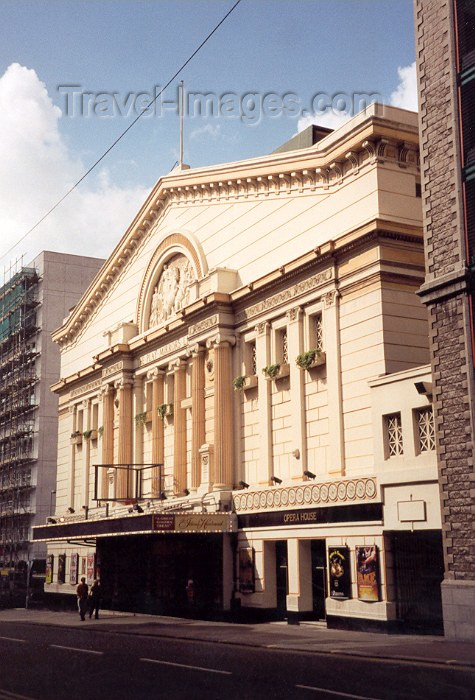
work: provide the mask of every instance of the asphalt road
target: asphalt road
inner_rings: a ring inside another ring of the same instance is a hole
[[[444,699],[471,700],[475,695],[475,669],[445,668],[441,665],[420,664],[361,658],[336,657],[331,655],[253,648],[222,644],[132,635],[116,632],[15,623],[0,623],[0,700],[26,699],[43,700],[136,700],[157,698],[171,700],[185,699],[228,700],[280,700],[317,698],[360,698],[379,700]]]

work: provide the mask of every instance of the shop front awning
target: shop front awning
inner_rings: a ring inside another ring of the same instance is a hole
[[[237,515],[228,512],[216,513],[203,513],[177,512],[173,513],[158,513],[136,514],[127,516],[75,521],[33,527],[33,541],[44,541],[48,542],[87,539],[102,537],[165,533],[166,534],[193,533],[208,534],[217,533],[231,533],[237,530]]]

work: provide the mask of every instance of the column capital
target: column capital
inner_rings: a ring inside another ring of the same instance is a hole
[[[217,346],[226,345],[232,347],[236,344],[236,339],[234,335],[226,335],[219,333],[209,338],[206,342],[206,347],[209,349],[213,348]]]
[[[263,322],[256,324],[255,329],[256,335],[263,335],[269,332],[271,326],[269,322]]]
[[[174,372],[186,370],[187,364],[186,360],[183,358],[177,358],[169,362],[168,366],[168,370],[170,371],[174,371]]]
[[[108,383],[108,384],[103,385],[100,389],[100,395],[104,396],[113,393],[114,387],[113,385]]]
[[[302,307],[298,306],[291,309],[290,309],[286,312],[286,316],[289,322],[294,322],[298,321],[302,318],[303,312]]]
[[[127,387],[132,387],[134,383],[134,381],[132,377],[128,376],[124,376],[119,379],[115,381],[114,385],[117,390],[121,390],[126,388]]]
[[[187,351],[187,356],[193,358],[191,359],[201,356],[199,355],[204,355],[206,349],[204,345],[199,343],[197,343],[190,346],[189,347]]]
[[[340,296],[341,296],[339,291],[336,289],[334,289],[322,295],[322,301],[324,302],[325,308],[329,308],[333,306],[337,301]]]
[[[159,369],[158,367],[154,367],[154,368],[149,370],[146,375],[147,381],[152,381],[157,378],[164,375],[164,370]]]

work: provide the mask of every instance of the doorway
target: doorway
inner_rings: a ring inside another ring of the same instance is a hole
[[[326,610],[325,601],[327,593],[326,549],[326,543],[324,539],[319,540],[312,540],[311,545],[312,577],[313,611],[314,615],[314,619],[323,620],[326,618]]]

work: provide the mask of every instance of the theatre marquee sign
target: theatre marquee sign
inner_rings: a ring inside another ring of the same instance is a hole
[[[237,518],[235,514],[229,513],[168,513],[164,512],[124,516],[122,517],[75,521],[33,527],[33,540],[38,541],[49,541],[144,534],[165,533],[229,533],[237,530]]]

